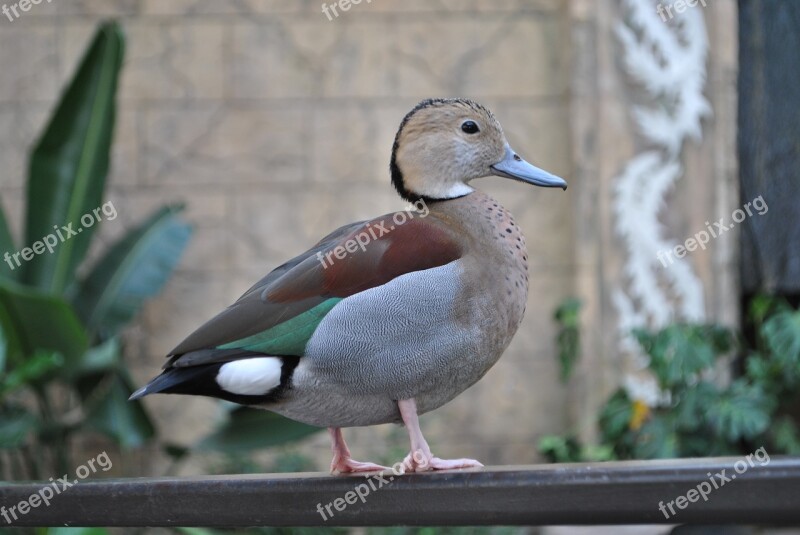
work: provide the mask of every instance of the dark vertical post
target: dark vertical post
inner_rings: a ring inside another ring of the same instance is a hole
[[[740,226],[742,239],[741,260],[742,285],[745,296],[764,290],[796,300],[800,295],[800,2],[780,0],[739,0],[740,67],[738,85],[739,91],[738,146],[741,175],[741,200],[743,206],[761,196],[768,207],[768,213],[746,217]]]

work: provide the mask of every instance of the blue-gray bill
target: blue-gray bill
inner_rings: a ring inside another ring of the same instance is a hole
[[[510,146],[506,145],[506,153],[503,159],[498,163],[491,166],[493,174],[512,179],[543,187],[559,187],[565,190],[567,189],[567,183],[561,178],[534,166],[526,161],[516,154]]]

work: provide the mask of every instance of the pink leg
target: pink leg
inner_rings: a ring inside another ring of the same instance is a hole
[[[377,464],[366,462],[359,462],[352,459],[349,449],[344,439],[340,428],[331,427],[327,429],[331,435],[333,455],[334,454],[330,469],[332,474],[340,473],[370,472],[387,470],[388,468]]]
[[[443,460],[433,455],[427,442],[422,434],[419,424],[415,399],[398,400],[398,406],[409,435],[411,444],[411,451],[406,457],[403,462],[407,471],[412,472],[416,471],[443,470],[476,467],[482,467],[482,463],[472,459],[463,459]]]

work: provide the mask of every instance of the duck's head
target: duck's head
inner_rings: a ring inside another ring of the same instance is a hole
[[[461,197],[474,191],[468,184],[472,179],[493,175],[510,178],[538,186],[567,188],[564,180],[532,165],[517,155],[507,142],[500,124],[489,110],[477,103],[464,99],[429,99],[420,103],[405,116],[395,137],[391,160],[392,183],[403,198],[412,202],[422,198],[428,200],[443,200]]]

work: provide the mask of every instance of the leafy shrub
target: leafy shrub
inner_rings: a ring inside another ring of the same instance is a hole
[[[600,446],[585,447],[573,436],[547,436],[540,441],[539,451],[553,462],[617,459],[639,459],[746,454],[762,446],[774,454],[800,454],[800,437],[795,421],[789,413],[798,396],[800,381],[800,312],[775,299],[760,297],[753,302],[749,316],[756,334],[754,347],[747,347],[741,336],[729,329],[718,326],[674,324],[655,332],[637,330],[634,335],[649,358],[648,368],[657,382],[663,401],[654,407],[631,397],[623,387],[615,391],[599,413]],[[712,379],[721,359],[735,349],[743,356],[745,372],[724,387]]]

